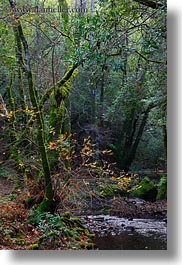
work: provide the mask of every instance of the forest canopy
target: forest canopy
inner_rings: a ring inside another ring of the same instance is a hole
[[[31,193],[39,212],[54,212],[61,202],[63,209],[67,191],[75,179],[100,178],[109,178],[115,180],[119,177],[119,185],[131,191],[128,180],[121,181],[121,175],[138,173],[145,171],[159,171],[166,172],[167,138],[166,112],[167,108],[167,93],[166,84],[167,80],[166,35],[166,0],[157,0],[32,0],[28,1],[22,0],[0,1],[0,147],[0,175],[13,176],[15,182],[19,185],[27,185],[26,196]]]

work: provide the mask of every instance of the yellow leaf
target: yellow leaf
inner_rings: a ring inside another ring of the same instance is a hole
[[[128,182],[128,178],[124,177],[123,180],[126,182]]]
[[[56,143],[54,142],[49,142],[49,144],[48,148],[51,150],[58,148],[57,147]]]

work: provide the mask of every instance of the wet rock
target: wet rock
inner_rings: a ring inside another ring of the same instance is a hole
[[[127,198],[127,202],[130,203],[132,203],[138,205],[144,205],[148,202],[140,198]]]
[[[126,231],[132,232],[136,229],[132,226],[130,227],[129,225],[127,228],[126,226]]]
[[[104,221],[104,217],[95,217],[95,221],[99,221],[100,222]]]

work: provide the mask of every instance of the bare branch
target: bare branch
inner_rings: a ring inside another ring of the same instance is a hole
[[[166,6],[162,3],[156,2],[149,0],[134,0],[134,1],[146,6],[151,8],[154,9],[163,8]]]
[[[166,62],[155,60],[149,59],[139,52],[138,51],[134,51],[145,60],[149,62],[151,62],[159,64],[166,64]]]

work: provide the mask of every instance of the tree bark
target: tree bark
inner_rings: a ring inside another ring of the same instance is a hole
[[[25,60],[25,70],[28,82],[28,86],[30,98],[33,108],[34,112],[34,116],[37,122],[37,127],[38,131],[37,136],[37,140],[41,157],[43,170],[44,172],[45,188],[44,199],[40,205],[39,210],[42,211],[50,211],[53,203],[53,194],[54,196],[52,185],[50,168],[47,154],[45,144],[45,131],[43,117],[43,112],[42,114],[40,110],[38,104],[37,93],[34,86],[31,68],[30,59],[30,54],[28,44],[24,35],[20,20],[16,16],[14,12],[15,5],[13,0],[9,0],[10,5],[12,10],[13,18],[13,28],[16,33],[17,31],[18,37],[21,41],[24,50]],[[23,59],[23,54],[22,57]]]
[[[138,119],[133,119],[131,122],[130,127],[131,133],[127,138],[125,141],[124,148],[122,155],[121,160],[119,167],[126,172],[128,172],[133,161],[135,157],[138,146],[140,141],[143,134],[144,129],[147,122],[148,116],[151,110],[155,105],[156,104],[152,103],[151,104],[150,103],[145,111],[144,111],[142,119],[139,125],[138,126],[138,130],[136,130],[137,126]]]

